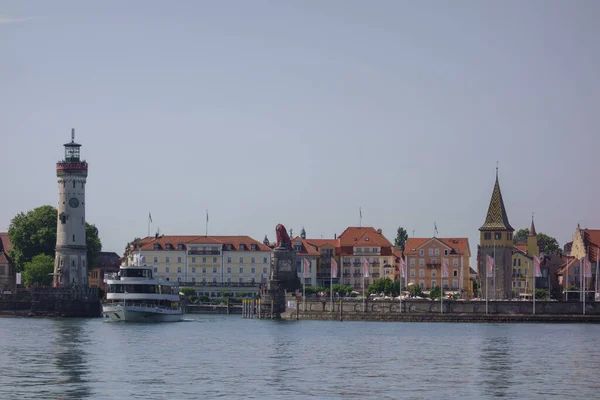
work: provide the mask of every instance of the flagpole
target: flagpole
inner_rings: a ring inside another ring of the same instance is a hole
[[[583,301],[582,306],[583,304],[583,309],[582,311],[584,316],[585,314],[585,275],[583,274],[583,270],[581,267],[580,270],[582,287]],[[583,263],[585,269],[585,259],[584,257],[583,262]]]
[[[150,237],[151,220],[151,213],[149,213],[148,226],[148,237]]]
[[[206,216],[205,231],[205,236],[207,236],[208,226],[208,210],[206,210]]]
[[[303,258],[303,264],[302,268],[303,274],[302,272],[303,280],[303,311],[306,312],[306,299],[305,288],[306,278],[305,267],[304,263],[306,262],[306,258]]]
[[[333,312],[333,289],[332,291],[333,285],[333,272],[331,266],[331,259],[330,262],[330,294],[331,308],[331,312]],[[333,259],[333,256],[332,257]],[[335,259],[334,260],[335,262]]]
[[[535,293],[535,284],[537,271],[536,270],[535,259],[534,259],[533,278],[533,315],[535,315],[535,306],[536,302]],[[535,255],[534,256],[535,258]]]
[[[486,258],[484,262],[484,267],[486,271],[486,314],[488,314],[488,305],[489,297],[488,293],[489,293],[488,289],[489,285],[489,268],[487,265],[488,262],[487,257],[490,257],[486,255]]]
[[[600,247],[597,247],[597,265],[596,272],[595,291],[595,296],[594,300],[597,301],[598,293],[598,279],[599,265],[600,251]]]
[[[365,295],[366,297],[365,288],[365,274],[363,271],[362,277],[363,295],[363,312],[365,312]],[[364,270],[364,265],[363,268]]]

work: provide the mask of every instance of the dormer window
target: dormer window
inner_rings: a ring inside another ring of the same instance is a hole
[[[251,249],[252,251],[256,250],[256,245],[255,244],[251,244]]]
[[[166,249],[168,250],[172,249],[172,245],[169,243],[166,244]]]
[[[244,245],[245,244],[240,243],[239,246],[239,250],[241,251],[245,250]]]
[[[232,249],[232,244],[227,244],[226,246],[226,250],[227,250],[231,251]]]
[[[159,245],[160,244],[156,243],[154,245],[154,250],[158,250],[159,249]]]
[[[178,250],[183,250],[183,245],[184,244],[180,243],[178,245]]]

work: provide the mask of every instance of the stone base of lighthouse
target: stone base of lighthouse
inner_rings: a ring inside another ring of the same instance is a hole
[[[57,287],[75,286],[88,287],[87,252],[85,246],[71,246],[56,249],[54,272],[54,286]]]

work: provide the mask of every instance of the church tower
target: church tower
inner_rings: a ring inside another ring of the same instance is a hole
[[[88,162],[80,160],[80,151],[81,145],[74,142],[74,128],[71,142],[64,145],[65,149],[65,159],[56,163],[56,171],[58,183],[58,202],[57,237],[53,284],[56,288],[71,285],[88,286],[86,234],[85,227],[85,187],[88,170]]]
[[[532,215],[532,219],[527,238],[527,252],[529,256],[533,256],[534,255],[539,257],[540,253],[539,251],[539,247],[537,241],[537,234],[534,223],[534,219]]]
[[[482,295],[485,299],[486,293],[489,299],[508,299],[512,297],[512,263],[513,237],[514,229],[509,223],[498,180],[498,171],[496,168],[496,179],[490,203],[484,224],[480,228],[480,253],[478,269],[479,274],[482,285],[481,289]],[[486,278],[487,264],[486,265],[487,255],[494,259],[494,273],[495,277]]]

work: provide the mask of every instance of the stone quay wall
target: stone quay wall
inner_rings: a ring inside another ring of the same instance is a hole
[[[288,302],[288,308],[281,318],[296,320],[306,319],[319,320],[369,320],[373,321],[440,322],[600,322],[600,303],[591,302],[585,304],[585,315],[583,315],[583,302],[560,302],[536,301],[534,315],[532,301],[489,301],[487,314],[485,301],[445,301],[442,306],[444,312],[440,311],[440,301],[414,300],[403,301],[401,307],[399,301],[365,301],[363,306],[363,300],[338,300],[333,302],[324,300],[318,301],[308,301]]]
[[[98,288],[42,288],[20,289],[16,295],[4,296],[0,299],[0,314],[5,315],[25,316],[38,317],[101,317],[101,306]]]

